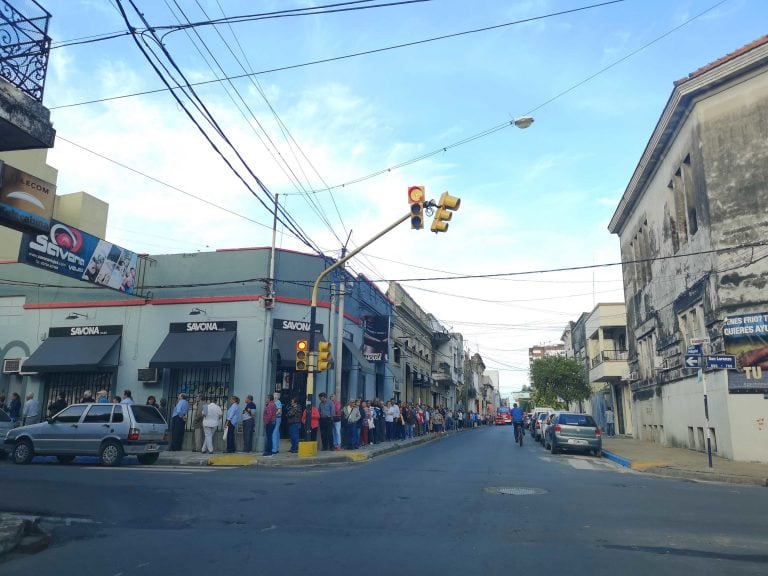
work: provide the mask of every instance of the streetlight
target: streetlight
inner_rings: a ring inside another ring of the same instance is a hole
[[[534,121],[534,118],[530,116],[524,116],[514,119],[512,123],[517,127],[521,129],[525,129],[531,126]]]

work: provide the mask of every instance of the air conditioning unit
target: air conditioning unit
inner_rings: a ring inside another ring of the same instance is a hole
[[[22,362],[23,362],[22,358],[8,358],[3,360],[3,365],[2,374],[10,374],[19,373],[21,369]]]
[[[639,373],[636,371],[634,371],[629,373],[629,381],[635,381],[639,380]]]
[[[149,383],[154,383],[158,382],[159,377],[158,368],[138,368],[137,380],[140,382]]]

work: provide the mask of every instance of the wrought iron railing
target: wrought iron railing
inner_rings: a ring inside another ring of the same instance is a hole
[[[591,369],[607,361],[628,361],[628,350],[604,350],[591,359]]]
[[[8,0],[0,0],[0,75],[36,101],[42,102],[51,42],[47,32],[51,15],[35,0],[17,0],[14,4],[23,5],[28,13],[23,13]]]

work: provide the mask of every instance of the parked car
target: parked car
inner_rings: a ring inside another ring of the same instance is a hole
[[[55,455],[62,464],[72,462],[76,456],[90,455],[99,457],[101,464],[107,466],[118,466],[125,455],[136,455],[142,464],[151,464],[157,461],[160,452],[168,447],[168,426],[161,413],[154,406],[131,404],[82,403],[70,405],[54,416],[41,423],[15,428],[7,433],[4,444],[16,464],[27,464],[37,455]]]
[[[11,420],[9,415],[4,411],[0,408],[0,438],[5,438],[7,432],[13,428],[13,424]],[[8,453],[4,449],[0,442],[0,459],[7,459]]]
[[[534,418],[532,421],[533,428],[532,431],[532,436],[535,440],[540,441],[543,439],[542,434],[545,420],[552,411],[551,409],[545,409],[543,410],[537,410],[534,414]]]
[[[548,431],[554,418],[560,412],[556,412],[552,412],[547,414],[542,422],[541,429],[541,438],[540,440],[545,449],[550,449],[548,438]]]
[[[553,416],[547,432],[547,443],[552,454],[556,454],[561,450],[570,450],[594,453],[599,458],[602,454],[602,446],[601,431],[591,415],[571,412],[560,412]]]

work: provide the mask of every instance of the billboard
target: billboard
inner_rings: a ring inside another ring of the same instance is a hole
[[[739,372],[729,371],[729,393],[768,393],[768,313],[756,313],[726,317],[723,329],[723,338],[726,353],[736,356]]]
[[[387,362],[388,358],[389,340],[389,316],[366,317],[364,333],[363,356],[370,362]]]
[[[132,294],[136,287],[138,255],[66,224],[52,220],[50,230],[46,233],[34,235],[30,234],[23,234],[20,250],[19,262],[48,270],[69,277]]]
[[[23,232],[47,232],[50,227],[53,214],[56,186],[6,164],[0,161],[0,226],[5,226]]]

